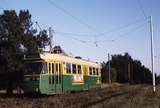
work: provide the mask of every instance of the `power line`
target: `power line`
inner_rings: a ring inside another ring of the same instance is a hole
[[[94,44],[94,42],[82,40],[74,37],[72,36],[71,36],[67,37],[67,38],[71,38],[72,39],[80,42],[86,44]],[[61,36],[66,38],[66,37],[62,35]]]
[[[69,12],[55,3],[55,2],[52,1],[54,0],[48,0],[48,2],[58,9],[62,11],[64,13],[68,15],[81,24],[85,26],[89,29],[95,32],[96,30],[92,27],[83,21],[81,20],[77,17],[73,15]],[[136,23],[143,21],[141,20],[137,20],[133,22],[120,27],[110,30],[106,32],[101,33],[93,35],[94,36],[96,41],[94,43],[96,42],[97,43],[96,35],[97,36],[102,36],[112,32],[118,31],[122,29],[126,28],[134,24],[138,24]],[[91,36],[87,34],[82,34],[68,33],[57,32],[57,33],[65,35],[69,35],[84,36]],[[145,20],[147,19],[149,18],[145,18]],[[144,22],[144,19],[143,20]]]
[[[68,35],[79,36],[96,36],[93,34],[80,34],[67,32],[56,31],[55,33],[64,35]]]
[[[158,53],[155,55],[157,56],[155,57],[160,56],[160,54],[157,42],[155,38],[152,40],[154,41],[154,45],[156,50],[155,49],[155,53]]]
[[[129,34],[130,33],[131,33],[137,30],[142,27],[147,23],[149,22],[146,20],[144,21],[146,22],[132,29],[128,32],[124,34],[120,35],[117,35],[119,36],[114,39],[108,40],[96,41],[96,43],[94,42],[81,40],[72,36],[71,35],[75,35],[81,36],[81,35],[85,36],[87,34],[82,35],[84,34],[78,34],[68,33],[58,32],[54,32],[60,34],[61,35],[62,34],[63,37],[66,37],[64,36],[63,35],[67,34],[65,35],[70,35],[69,37],[70,38],[71,38],[82,43],[89,43],[96,44],[97,47],[99,41],[100,42],[106,42],[106,41],[110,42],[114,42],[120,38],[121,37],[123,37]]]
[[[147,16],[145,13],[143,6],[141,2],[141,0],[137,0],[139,6],[141,10],[144,17],[148,17]]]
[[[139,29],[143,27],[145,27],[143,26],[149,23],[148,21],[132,29],[128,32],[123,35],[119,35],[115,40],[114,38],[114,42],[116,40],[118,40],[118,38],[123,37],[129,34],[130,33],[134,32]]]
[[[92,37],[97,36],[103,36],[107,34],[111,34],[110,33],[118,31],[126,28],[130,26],[135,25],[140,22],[148,20],[148,17],[146,18],[142,20],[143,19],[137,20],[135,21],[127,24],[119,27],[117,28],[112,29],[106,32],[102,33],[95,35],[97,34],[84,34],[70,33],[58,31],[54,33],[66,35],[70,35],[83,36],[94,36]]]
[[[96,29],[88,24],[77,17],[73,15],[69,12],[55,3],[55,2],[52,1],[54,0],[48,0],[48,2],[58,9],[62,11],[64,13],[68,15],[78,22],[86,27],[96,33]],[[97,39],[96,41],[96,36],[93,37],[95,37],[95,42],[94,43],[97,47],[97,41],[96,43]]]
[[[73,15],[69,12],[55,3],[55,2],[52,1],[54,0],[47,0],[48,2],[56,8],[60,10],[64,13],[71,17],[75,20],[89,29],[95,32],[96,30],[96,29],[86,23],[77,17]]]
[[[103,36],[107,34],[113,33],[114,32],[119,31],[130,26],[135,25],[140,22],[145,21],[149,19],[149,17],[144,18],[146,19],[140,19],[135,21],[122,26],[115,28],[110,30],[96,35],[97,36]]]
[[[97,41],[99,42],[103,42],[110,41],[114,42],[120,38],[125,37],[123,36],[128,36],[128,34],[134,32],[140,28],[144,27],[145,24],[150,23],[148,21],[140,25],[135,28],[131,29],[130,31],[123,34],[117,36],[115,39],[107,40]]]
[[[108,40],[96,41],[96,43],[91,41],[86,41],[76,38],[72,36],[69,36],[69,38],[73,39],[82,43],[90,45],[88,44],[92,45],[90,44],[96,44],[96,46],[98,46],[98,42],[106,42],[106,41],[110,42],[114,42],[118,40],[120,38],[125,37],[123,36],[128,36],[128,34],[134,32],[140,28],[144,27],[144,25],[148,23],[148,21],[140,25],[135,28],[132,29],[128,32],[122,35],[117,35],[119,36],[114,39]],[[64,37],[66,36],[60,35]],[[67,36],[67,38],[68,38],[68,37]]]

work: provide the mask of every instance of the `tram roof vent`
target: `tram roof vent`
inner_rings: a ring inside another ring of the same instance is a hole
[[[82,59],[82,57],[78,56],[74,57],[77,59]]]
[[[56,46],[53,48],[51,53],[58,54],[62,54],[67,55],[61,47],[62,46],[57,45],[59,46]]]

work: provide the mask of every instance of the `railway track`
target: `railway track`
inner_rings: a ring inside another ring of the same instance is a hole
[[[117,86],[118,90],[110,92],[102,92],[104,91],[100,92],[99,92],[98,96],[102,96],[100,98],[94,101],[89,102],[82,105],[81,104],[81,108],[87,108],[93,106],[97,105],[95,104],[103,103],[105,101],[109,100],[109,99],[124,95],[129,97],[132,96],[136,95],[139,93],[137,92],[141,90],[145,87],[147,86],[145,85],[141,86],[131,89],[128,90],[127,87],[129,87],[125,85],[125,86],[118,87]]]

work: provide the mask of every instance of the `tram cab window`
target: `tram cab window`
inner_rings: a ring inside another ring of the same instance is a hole
[[[92,74],[92,67],[89,67],[89,72],[91,76]]]
[[[76,74],[76,64],[72,64],[72,70],[73,74]]]
[[[96,71],[94,66],[93,69],[93,75],[96,75]]]
[[[66,73],[71,73],[71,64],[70,63],[66,63]]]
[[[44,74],[48,72],[47,65],[47,63],[45,62],[28,62],[30,63],[25,63],[25,73],[23,73],[27,75],[28,74],[39,74],[43,73]]]
[[[76,66],[78,67],[78,74],[82,74],[81,65]]]
[[[47,69],[47,63],[43,63],[42,66],[43,66],[42,71],[43,74],[46,74],[48,72]]]

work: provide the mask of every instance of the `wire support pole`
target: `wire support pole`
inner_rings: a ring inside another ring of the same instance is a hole
[[[111,74],[110,61],[110,54],[108,52],[108,76],[109,84],[111,84]]]
[[[154,94],[156,90],[155,83],[155,79],[154,66],[154,49],[153,36],[153,29],[152,16],[148,17],[150,18],[150,33],[151,47],[151,64],[152,78],[153,88],[153,92]]]

